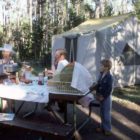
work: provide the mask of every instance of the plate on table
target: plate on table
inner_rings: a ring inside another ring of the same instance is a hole
[[[34,84],[32,83],[28,83],[20,82],[20,85],[25,86],[30,86]]]

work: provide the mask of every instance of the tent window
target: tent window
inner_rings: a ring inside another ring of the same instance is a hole
[[[124,65],[140,65],[140,55],[136,52],[135,51],[133,48],[131,48],[127,43],[126,46],[125,46],[123,51],[121,57],[120,57],[122,62],[123,62]]]
[[[73,38],[67,37],[65,37],[65,48],[67,52],[68,56],[67,54],[67,61],[68,59],[70,63],[71,62],[76,61],[77,57],[77,37]]]

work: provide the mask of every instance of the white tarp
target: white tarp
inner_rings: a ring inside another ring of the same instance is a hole
[[[74,67],[73,73],[72,77],[71,86],[72,87],[76,89],[77,89],[83,93],[87,93],[89,92],[89,88],[92,86],[93,82],[91,74],[88,72],[88,70],[79,63],[75,62]]]

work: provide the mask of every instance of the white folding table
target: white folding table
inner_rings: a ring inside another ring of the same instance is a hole
[[[28,84],[30,85],[24,84],[15,85],[17,84],[4,85],[2,83],[0,86],[0,97],[4,99],[8,99],[13,100],[23,101],[19,107],[16,112],[17,115],[18,113],[22,107],[25,102],[35,102],[36,104],[35,108],[33,112],[37,109],[38,103],[48,103],[49,99],[49,94],[48,90],[47,85],[40,85]],[[27,114],[25,115],[30,115],[28,114]],[[30,113],[32,113],[31,111]]]

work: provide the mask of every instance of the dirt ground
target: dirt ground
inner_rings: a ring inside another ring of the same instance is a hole
[[[112,135],[110,136],[103,136],[105,135],[101,133],[101,134],[95,132],[95,128],[98,126],[100,122],[99,109],[98,107],[92,108],[92,112],[90,120],[85,126],[85,127],[80,130],[80,131],[76,133],[76,136],[77,140],[140,140],[140,105],[129,101],[125,101],[119,98],[115,97],[113,97],[112,114]],[[27,133],[18,132],[18,130],[4,129],[0,131],[0,140],[11,140],[9,139],[16,140],[41,140],[41,138],[40,136],[30,135]],[[81,107],[83,106],[78,105],[77,108],[77,119],[80,124],[86,117],[87,119],[88,109]],[[73,119],[71,118],[72,110],[72,106],[70,105],[68,106],[69,120]],[[45,138],[43,139],[46,140],[52,140],[52,139]],[[54,140],[56,140],[57,139],[53,139]]]
[[[82,130],[80,134],[82,140],[94,140],[92,139],[101,140],[139,140],[140,138],[140,106],[136,104],[130,102],[124,103],[121,99],[121,101],[115,98],[116,99],[113,99],[112,117],[112,136],[104,136],[104,134],[100,134],[95,132],[95,127],[98,126],[99,121],[100,123],[99,114],[99,108],[93,108],[93,113],[91,118],[91,122]]]

